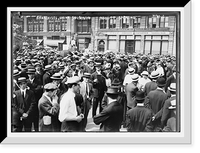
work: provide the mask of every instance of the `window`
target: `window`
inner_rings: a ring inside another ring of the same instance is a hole
[[[139,17],[135,17],[135,19],[133,19],[133,27],[135,28],[139,28],[140,26],[141,18]]]
[[[153,17],[153,19],[152,28],[156,28],[156,23],[157,17]]]
[[[169,17],[165,17],[165,27],[168,27]]]
[[[54,21],[52,20],[48,20],[48,31],[54,31]]]
[[[165,27],[165,18],[166,17],[162,16],[160,18],[160,25],[161,29],[163,27]]]
[[[128,28],[129,26],[129,19],[127,17],[123,17],[122,19],[121,17],[121,24],[122,26],[120,27],[124,28]]]
[[[52,36],[52,40],[60,40],[60,36]]]
[[[65,19],[66,20],[62,19],[61,22],[61,31],[66,31],[67,29],[67,20]]]
[[[77,20],[77,32],[81,33],[84,32],[90,32],[91,30],[91,20]]]
[[[28,32],[38,32],[43,31],[43,19],[41,19],[31,18],[33,17],[29,18],[31,17],[27,18],[27,26],[28,30],[27,28]]]
[[[109,28],[116,28],[116,18],[110,18],[109,21]]]
[[[106,29],[107,25],[107,20],[105,19],[100,19],[100,29]]]

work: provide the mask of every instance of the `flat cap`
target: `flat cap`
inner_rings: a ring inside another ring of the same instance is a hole
[[[53,83],[47,83],[44,87],[44,89],[50,89],[48,90],[53,89],[57,89],[57,86]]]

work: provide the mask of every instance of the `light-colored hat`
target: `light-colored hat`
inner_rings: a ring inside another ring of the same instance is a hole
[[[169,88],[168,86],[168,90],[171,91],[176,92],[176,83],[172,83],[171,83]]]
[[[75,76],[68,78],[68,80],[64,83],[66,84],[70,84],[77,83],[81,80],[80,77],[76,76]]]
[[[51,65],[46,65],[45,68],[46,72],[48,70],[51,70]]]
[[[148,75],[150,74],[146,71],[144,71],[140,74],[143,75],[149,76]]]
[[[150,78],[155,79],[159,77],[160,75],[158,71],[152,71],[150,77]]]
[[[167,108],[170,109],[176,109],[176,100],[172,100],[171,102],[171,106]]]
[[[57,89],[57,86],[53,83],[47,83],[44,87],[44,89],[50,89],[48,90],[53,89]]]
[[[135,69],[131,67],[128,69],[128,73],[131,74],[135,72]]]
[[[138,81],[139,79],[139,75],[137,74],[133,74],[132,79],[133,83],[134,81]]]
[[[54,73],[50,78],[54,80],[61,80],[62,78],[60,73]]]
[[[19,76],[20,72],[18,69],[14,69],[13,72],[13,76],[16,77],[14,76]]]
[[[18,83],[25,82],[26,82],[27,78],[26,80],[26,77],[22,77],[18,78]]]

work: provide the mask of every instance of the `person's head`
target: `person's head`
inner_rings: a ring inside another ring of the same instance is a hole
[[[101,63],[97,63],[95,64],[96,70],[97,71],[101,71]]]
[[[76,76],[70,78],[66,81],[65,85],[66,83],[68,87],[70,90],[71,88],[74,93],[79,93],[80,91],[80,87],[79,83],[80,81],[80,77]]]
[[[155,80],[154,81],[158,79],[160,75],[158,71],[152,71],[150,76],[151,80]]]
[[[41,71],[42,70],[42,66],[38,61],[36,64],[35,62],[35,67],[36,71]]]
[[[158,81],[156,82],[158,87],[160,88],[164,88],[166,84],[166,81],[164,77],[160,77],[156,80]]]
[[[148,78],[149,74],[147,71],[143,71],[141,74],[142,77],[146,79]]]
[[[139,91],[136,92],[135,99],[137,103],[143,103],[145,99],[145,95],[144,92],[139,90]]]
[[[22,89],[23,90],[27,88],[27,81],[25,77],[21,77],[19,78],[18,79],[18,84],[21,90]]]
[[[88,82],[89,78],[90,80],[91,74],[89,73],[84,73],[83,76],[83,80],[86,82]]]
[[[60,73],[54,73],[50,78],[52,79],[52,83],[56,84],[58,86],[60,83],[62,79],[62,77]]]
[[[34,67],[29,67],[26,73],[27,73],[27,74],[29,78],[29,79],[33,79],[35,75],[36,70],[35,69]]]
[[[45,93],[48,95],[46,96],[52,97],[56,95],[57,91],[57,86],[53,83],[47,83],[44,87]]]
[[[132,79],[133,84],[134,83],[138,83],[139,77],[139,75],[137,74],[133,74]]]
[[[168,89],[172,95],[175,95],[176,93],[176,83],[171,83],[169,87],[168,88]]]
[[[119,92],[118,91],[118,87],[114,86],[110,86],[107,90],[106,95],[107,93],[108,99],[113,99],[111,100],[116,99],[117,99]]]

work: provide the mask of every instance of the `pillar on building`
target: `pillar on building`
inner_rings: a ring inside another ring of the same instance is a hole
[[[133,18],[129,16],[128,18],[129,22],[129,26],[130,24],[129,28],[133,28],[133,24],[131,23],[132,19]]]
[[[26,33],[27,31],[27,18],[28,17],[24,16],[24,31],[22,32]]]
[[[109,29],[109,17],[107,17],[106,20],[107,20],[106,29]]]
[[[105,51],[108,50],[108,35],[105,40]]]
[[[47,28],[48,30],[47,24],[48,26],[47,21],[47,16],[44,16],[44,23],[43,32],[47,32],[48,31]]]
[[[116,35],[116,52],[119,52],[120,50],[120,46],[118,45],[120,45],[119,41],[120,35]]]
[[[43,43],[45,47],[46,44],[47,36],[44,35],[43,38]]]
[[[159,28],[160,27],[159,22],[160,24],[160,17],[157,17],[156,20],[156,28]]]
[[[96,34],[95,27],[96,24],[95,23],[96,19],[95,21],[95,17],[91,17],[91,50],[94,50],[95,38]]]
[[[143,35],[141,35],[141,40],[140,49],[140,53],[144,54],[145,53],[144,50],[144,43],[145,45],[144,40],[145,36]]]

